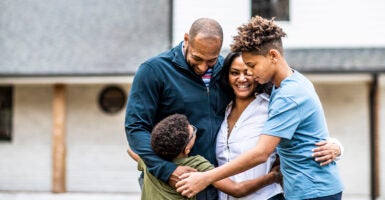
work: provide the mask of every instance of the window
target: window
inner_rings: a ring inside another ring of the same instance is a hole
[[[252,4],[251,6],[252,12],[252,16],[259,15],[265,18],[270,19],[275,16],[275,20],[280,21],[289,21],[289,0],[252,0]]]
[[[108,113],[116,113],[118,112],[125,107],[126,99],[126,95],[124,91],[120,87],[114,86],[109,86],[102,90],[100,94],[99,99],[99,104],[102,110]]]
[[[13,88],[9,86],[0,86],[0,140],[2,140],[11,141],[12,131],[12,114],[13,94]]]

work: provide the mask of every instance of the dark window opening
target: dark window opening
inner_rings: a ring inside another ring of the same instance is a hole
[[[256,14],[264,18],[270,19],[275,16],[275,20],[280,21],[288,21],[290,20],[289,15],[289,0],[252,0],[252,4],[251,6],[252,12],[252,16],[253,18]]]
[[[13,88],[10,86],[0,86],[0,140],[11,141],[12,135],[12,120],[13,94]]]

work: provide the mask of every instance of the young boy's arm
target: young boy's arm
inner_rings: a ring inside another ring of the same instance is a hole
[[[138,162],[139,158],[138,154],[134,153],[129,147],[127,150],[127,152],[132,159],[137,162]]]
[[[279,183],[280,181],[281,183],[282,176],[279,170],[279,166],[274,166],[271,171],[267,174],[261,177],[241,182],[235,182],[229,178],[223,179],[219,181],[213,183],[213,186],[225,193],[237,198],[240,198],[250,194],[262,188],[275,182]]]

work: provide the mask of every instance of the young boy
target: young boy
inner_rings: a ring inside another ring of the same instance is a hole
[[[257,146],[225,165],[206,172],[185,174],[180,178],[187,178],[177,183],[177,190],[186,196],[193,195],[214,181],[236,174],[264,162],[276,147],[280,158],[281,168],[284,178],[284,191],[286,199],[300,199],[337,200],[341,199],[343,188],[335,161],[325,166],[320,166],[310,155],[316,142],[327,139],[329,134],[322,106],[317,94],[311,82],[300,73],[290,68],[283,55],[283,47],[281,38],[287,35],[273,21],[257,16],[251,19],[249,23],[243,25],[238,28],[238,35],[234,37],[234,41],[230,49],[235,52],[242,52],[242,59],[252,73],[255,80],[262,84],[269,82],[274,84],[268,111],[268,119],[264,126],[263,133],[260,137]]]
[[[151,143],[154,153],[166,160],[172,161],[178,165],[189,166],[198,170],[199,171],[205,171],[215,168],[211,163],[201,156],[188,156],[189,153],[195,142],[197,129],[189,123],[186,115],[176,114],[167,117],[158,123],[153,129],[151,137]],[[159,200],[166,199],[168,200],[187,199],[179,194],[176,190],[154,176],[147,171],[144,162],[132,151],[128,150],[129,155],[135,160],[138,161],[138,169],[144,172],[144,179],[142,191],[142,200]],[[241,197],[259,189],[274,182],[279,182],[280,176],[278,169],[278,165],[272,169],[270,173],[260,178],[246,181],[239,183],[234,182],[230,179],[226,179],[213,183],[215,187],[235,197]],[[191,199],[195,199],[193,196]]]

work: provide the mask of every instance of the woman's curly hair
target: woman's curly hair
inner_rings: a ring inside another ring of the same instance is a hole
[[[156,154],[163,159],[171,161],[179,155],[179,153],[183,151],[185,146],[188,141],[189,135],[189,122],[186,116],[181,114],[174,114],[167,117],[162,120],[153,128],[151,136],[151,145],[154,152]]]
[[[246,24],[241,25],[238,29],[238,35],[233,37],[233,42],[230,46],[232,52],[252,52],[258,55],[266,55],[270,49],[277,49],[282,55],[283,53],[282,41],[281,38],[287,34],[279,27],[274,23],[274,18],[270,19],[272,20],[265,19],[259,16],[255,16]]]

